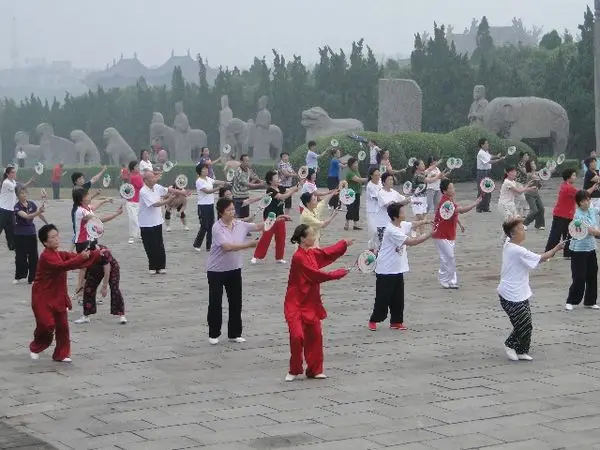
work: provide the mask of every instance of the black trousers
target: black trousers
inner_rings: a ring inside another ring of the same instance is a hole
[[[4,231],[6,237],[7,245],[9,250],[14,250],[14,211],[2,209],[0,207],[0,235]]]
[[[333,177],[329,176],[327,180],[327,185],[329,190],[336,189],[339,187],[339,177]],[[330,207],[337,209],[340,205],[339,195],[333,195],[330,199],[328,203]]]
[[[518,302],[512,302],[507,300],[500,296],[500,302],[502,307],[508,316],[513,328],[513,330],[505,342],[505,346],[516,351],[517,354],[525,354],[529,353],[532,334],[532,320],[529,300]]]
[[[222,272],[208,271],[207,275],[209,287],[209,302],[207,318],[210,338],[217,338],[221,335],[222,317],[222,306],[223,288],[225,289],[229,306],[228,329],[228,338],[234,339],[242,336],[242,282],[241,269]]]
[[[476,208],[476,211],[480,212],[485,211],[490,211],[490,207],[491,193],[485,193],[481,190],[480,183],[483,178],[489,177],[490,171],[488,170],[477,170],[477,175],[476,180],[477,184],[478,196],[483,198],[482,200]]]
[[[14,235],[15,251],[15,280],[27,278],[29,283],[32,283],[35,277],[38,260],[37,235],[33,234],[33,235]]]
[[[200,248],[202,244],[206,235],[206,250],[209,251],[211,247],[212,243],[212,228],[215,221],[214,204],[208,204],[206,205],[198,205],[198,215],[200,223],[200,228],[194,242],[193,246],[196,248]]]
[[[148,268],[152,271],[158,271],[166,268],[166,256],[163,239],[162,224],[152,227],[140,227],[140,233],[144,249],[148,258]]]
[[[236,214],[236,217],[240,219],[246,218],[250,216],[250,209],[249,205],[243,206],[242,205],[245,200],[247,200],[247,198],[234,198],[234,206]]]
[[[387,318],[388,310],[390,314],[390,324],[398,324],[403,323],[404,301],[404,282],[403,273],[398,274],[376,274],[376,292],[375,301],[371,317],[369,322],[382,322]]]
[[[598,267],[596,251],[571,251],[571,263],[572,283],[569,289],[568,297],[566,303],[573,305],[579,305],[583,298],[584,306],[591,306],[596,304],[597,298],[597,281]]]
[[[352,204],[348,205],[347,204],[346,220],[349,221],[359,222],[360,202],[360,193],[356,191],[355,196],[355,200]]]
[[[52,181],[53,198],[54,200],[58,200],[60,197],[60,181],[58,182]]]
[[[561,240],[565,240],[570,238],[570,235],[568,231],[568,226],[572,219],[570,219],[554,216],[553,219],[546,246],[545,251],[549,251],[557,245],[558,245]],[[569,246],[569,242],[566,242],[563,251],[564,258],[571,257],[573,252],[570,251]]]

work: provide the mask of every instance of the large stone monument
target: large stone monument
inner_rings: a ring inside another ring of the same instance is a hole
[[[227,95],[223,95],[221,98],[221,109],[219,115],[219,123],[220,145],[219,149],[220,155],[223,148],[227,143],[227,127],[229,123],[233,118],[233,114],[232,110],[229,105],[229,100]]]
[[[261,96],[258,101],[258,111],[255,122],[252,143],[253,154],[252,159],[256,162],[270,161],[276,159],[282,147],[282,136],[280,144],[279,138],[282,134],[280,129],[271,123],[271,114],[267,108],[268,96]]]
[[[137,159],[136,154],[119,132],[119,131],[112,127],[108,127],[103,134],[103,138],[106,143],[106,153],[108,156],[111,164],[118,165],[128,164],[129,162]]]
[[[203,130],[195,129],[191,129],[187,115],[183,112],[183,103],[178,101],[175,105],[175,110],[176,114],[173,127],[174,131],[175,148],[170,153],[170,157],[179,162],[191,162],[197,160],[201,148],[207,145],[207,139],[206,134]]]
[[[66,165],[72,165],[76,164],[76,157],[74,145],[71,141],[61,137],[55,136],[53,128],[49,123],[40,123],[36,129],[36,132],[40,139],[40,145],[43,156],[43,163],[53,165],[62,162]]]
[[[414,80],[406,79],[379,79],[378,131],[386,133],[412,132],[420,132],[422,125],[422,92],[420,87]]]
[[[524,138],[536,139],[545,138],[550,139],[554,156],[565,152],[569,133],[569,121],[566,110],[557,103],[547,99],[532,97],[498,97],[489,102],[483,114],[483,128],[509,139],[518,141]]]
[[[468,115],[468,120],[470,125],[475,126],[481,126],[483,123],[483,116],[484,112],[487,107],[489,102],[485,97],[486,95],[485,90],[485,86],[481,85],[475,85],[473,93],[473,102],[470,108]]]
[[[596,145],[595,150],[600,152],[600,0],[595,0],[595,9],[594,32],[594,79],[595,101],[595,129]]]
[[[74,145],[76,164],[81,165],[100,165],[101,161],[101,156],[95,144],[85,132],[81,130],[73,130],[70,135],[70,139],[73,141]]]
[[[15,151],[13,157],[16,162],[16,155],[21,149],[25,152],[27,156],[26,161],[26,167],[30,167],[34,165],[39,161],[44,161],[44,156],[40,145],[31,144],[29,134],[23,131],[17,131],[14,138],[16,146]]]
[[[332,119],[324,109],[320,107],[313,107],[302,112],[301,117],[301,124],[306,130],[306,142],[313,140],[319,137],[362,132],[364,129],[362,122],[356,119],[348,118],[336,119]]]

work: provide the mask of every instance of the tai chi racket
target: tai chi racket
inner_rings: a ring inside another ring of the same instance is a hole
[[[555,170],[557,166],[557,162],[551,159],[552,160],[548,160],[546,164],[546,168],[551,171],[551,172]]]
[[[271,229],[274,225],[277,219],[276,215],[274,212],[270,212],[264,222],[264,231],[267,231]]]
[[[358,152],[357,157],[359,161],[364,161],[366,158],[366,152],[363,150],[362,150]]]
[[[135,193],[135,189],[134,186],[129,183],[125,183],[120,186],[119,192],[121,197],[126,200],[130,200],[134,197]]]
[[[180,189],[185,189],[188,183],[188,179],[186,175],[182,174],[181,174],[176,177],[175,182],[176,187]]]
[[[537,172],[538,177],[543,181],[547,181],[550,180],[551,176],[551,171],[548,167],[544,167],[546,168],[543,168]]]
[[[515,154],[517,149],[516,146],[509,146],[507,150],[507,154],[511,156]]]
[[[571,239],[576,240],[581,240],[587,237],[589,233],[589,226],[586,222],[576,219],[569,223],[568,228],[569,234],[571,235]]]
[[[356,198],[356,194],[354,190],[346,187],[346,188],[341,189],[339,193],[339,199],[341,203],[347,206],[353,203],[355,203],[354,202]]]
[[[369,250],[364,250],[358,257],[353,266],[348,268],[349,271],[355,271],[363,273],[372,273],[375,269],[377,256]]]
[[[495,189],[495,183],[490,177],[486,177],[482,179],[480,183],[480,187],[481,191],[487,194],[493,192]]]
[[[86,229],[88,236],[91,240],[97,240],[103,236],[104,232],[104,227],[102,221],[95,217],[90,217],[86,223]]]
[[[301,166],[298,170],[298,175],[299,179],[304,180],[307,178],[309,169],[308,168],[307,166]]]
[[[403,193],[406,195],[410,195],[412,191],[413,188],[412,183],[411,181],[407,181],[403,184],[402,189]]]
[[[259,212],[263,211],[264,209],[270,205],[273,199],[270,195],[266,195],[261,198],[257,209],[254,213],[252,217],[252,221],[257,216]]]
[[[231,168],[229,168],[226,172],[226,176],[225,174],[226,179],[228,182],[232,182],[235,176],[235,170]]]
[[[454,203],[448,200],[446,201],[440,205],[440,217],[445,220],[449,220],[450,219],[454,216],[455,211],[455,207]]]
[[[34,166],[34,170],[37,175],[42,175],[42,174],[44,170],[44,164],[40,162],[37,162]]]
[[[105,174],[103,178],[103,179],[102,183],[104,188],[108,188],[110,185],[112,180],[110,174]]]
[[[562,165],[564,162],[566,158],[565,154],[561,154],[557,157],[556,162],[557,165]]]

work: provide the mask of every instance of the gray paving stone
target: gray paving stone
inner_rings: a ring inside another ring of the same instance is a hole
[[[189,214],[192,231],[186,233],[176,222],[171,233],[165,233],[168,274],[158,278],[145,273],[146,260],[141,244],[126,244],[127,222],[124,217],[109,223],[104,239],[120,261],[129,323],[120,327],[109,314],[106,301],[88,326],[71,325],[73,365],[57,365],[45,353],[37,363],[29,361],[27,348],[33,329],[29,285],[11,285],[12,269],[0,272],[0,284],[9,301],[2,305],[0,335],[0,417],[18,433],[24,431],[58,449],[132,449],[209,448],[219,450],[271,448],[359,449],[364,448],[420,449],[488,448],[492,449],[597,448],[600,444],[600,378],[598,312],[578,308],[567,314],[562,307],[570,279],[569,263],[557,257],[532,273],[534,327],[531,364],[506,362],[502,346],[510,327],[495,294],[501,255],[499,216],[472,212],[461,218],[468,230],[457,237],[457,264],[461,289],[447,292],[437,286],[437,256],[431,241],[409,250],[411,270],[406,276],[406,332],[393,332],[385,323],[373,334],[366,327],[374,295],[374,276],[353,273],[343,280],[322,285],[322,294],[329,316],[324,325],[326,381],[283,382],[289,361],[287,328],[282,313],[288,267],[273,264],[272,248],[264,263],[244,268],[244,333],[249,342],[241,345],[223,342],[216,346],[208,346],[206,324],[207,286],[204,274],[206,254],[190,249],[197,224],[193,213]],[[366,233],[344,232],[338,220],[323,235],[325,245],[343,237],[356,237],[359,241],[334,267],[349,266],[366,244]],[[65,243],[69,237],[69,201],[49,202],[46,216],[58,225]],[[552,181],[543,190],[549,229],[557,182]],[[548,232],[530,231],[527,236],[527,248],[542,251]],[[474,184],[458,185],[458,199],[464,203],[474,198]],[[0,241],[0,266],[13,268],[14,257]],[[290,259],[294,247],[286,245],[286,259]],[[81,314],[78,307],[69,316],[72,321]],[[76,273],[69,274],[70,287],[74,286]],[[0,440],[14,435],[0,433]]]

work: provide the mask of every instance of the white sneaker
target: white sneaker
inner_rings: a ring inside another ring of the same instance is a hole
[[[209,342],[211,345],[215,345],[219,343],[219,339],[217,338],[209,338]]]
[[[82,317],[74,321],[75,324],[85,324],[90,323],[90,321],[89,317],[85,316],[82,316]]]
[[[134,242],[135,242],[133,238],[129,238],[128,243],[130,244],[134,244]]]
[[[69,357],[65,358],[59,362],[66,363],[71,363],[72,361],[73,360]]]
[[[295,380],[296,379],[296,375],[293,375],[288,373],[285,377],[285,381],[287,382],[291,382]]]
[[[148,270],[148,273],[152,275],[156,274],[156,271],[154,270]]]
[[[327,379],[328,377],[323,373],[319,374],[318,374],[313,377],[316,379]]]
[[[39,360],[39,354],[37,353],[30,352],[30,356],[32,360]]]
[[[287,263],[286,260],[280,259],[281,260],[276,260],[276,263],[281,264],[285,264]]]
[[[596,304],[589,306],[585,306],[586,308],[591,309],[597,310],[600,309],[600,306]]]
[[[229,339],[231,342],[242,343],[246,342],[246,339],[242,337],[239,337],[235,338],[231,338]]]
[[[17,285],[18,284],[25,284],[27,281],[28,280],[24,278],[22,279],[15,279],[13,280],[13,284]]]
[[[543,231],[545,230],[545,227],[543,226],[541,227],[539,227],[538,230]]]
[[[122,324],[127,324],[128,322],[125,316],[120,316],[119,319],[119,323]]]
[[[200,252],[202,251],[201,247],[193,247],[195,251]]]
[[[170,226],[167,226],[166,228],[166,232],[170,232],[171,230]]]
[[[167,273],[166,269],[161,269],[157,272],[160,274],[165,274]]]
[[[569,311],[573,310],[573,305],[571,304],[567,304],[569,303],[565,304],[565,310]]]
[[[508,358],[513,361],[518,361],[519,359],[517,354],[515,350],[505,346],[505,351]]]
[[[188,231],[191,229],[187,226],[185,226],[184,229],[184,231]]]
[[[533,359],[530,355],[526,354],[518,354],[517,356],[519,360],[532,361]]]
[[[257,259],[253,257],[252,259],[251,257],[250,263],[252,264],[256,264],[258,260]]]

